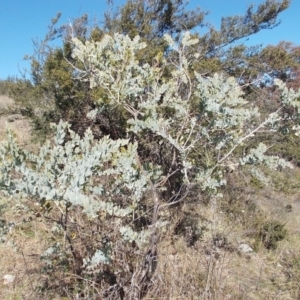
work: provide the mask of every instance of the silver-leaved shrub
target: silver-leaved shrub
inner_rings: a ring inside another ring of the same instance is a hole
[[[127,112],[126,128],[129,138],[113,140],[107,135],[98,141],[94,140],[91,130],[87,130],[82,139],[70,129],[69,125],[61,121],[56,127],[56,134],[53,140],[44,144],[37,155],[19,148],[10,132],[6,142],[2,144],[0,151],[0,188],[7,194],[14,195],[15,193],[61,203],[67,203],[69,207],[81,207],[90,219],[97,218],[101,212],[115,217],[113,226],[119,230],[120,235],[125,241],[138,243],[143,250],[145,246],[152,251],[157,241],[157,229],[160,225],[159,212],[176,202],[187,200],[190,187],[216,192],[220,186],[226,184],[224,171],[238,148],[253,140],[262,129],[275,132],[284,117],[280,113],[281,109],[275,111],[264,119],[260,117],[259,109],[245,100],[241,89],[235,79],[216,74],[212,77],[206,77],[192,71],[191,63],[198,56],[188,49],[198,41],[185,32],[180,41],[175,43],[170,36],[165,36],[171,55],[167,58],[156,58],[156,63],[150,64],[138,61],[138,52],[146,46],[138,36],[133,39],[120,34],[106,35],[98,42],[82,41],[73,38],[73,57],[81,63],[82,69],[74,69],[74,75],[90,83],[91,88],[101,87],[105,94],[105,105]],[[167,169],[156,163],[150,163],[142,159],[139,153],[139,140],[149,134],[156,136],[159,145],[164,145],[173,156]],[[261,143],[257,148],[251,149],[235,160],[237,165],[251,165],[255,168],[261,164],[273,169],[293,166],[279,157],[266,155],[268,147]],[[132,226],[137,211],[142,211],[145,201],[153,214],[150,226],[137,229]],[[100,263],[109,264],[115,259],[109,253],[98,248],[93,257],[84,259],[84,266],[90,268]],[[292,106],[299,109],[299,93],[289,91],[281,82],[277,82],[282,92],[282,106]],[[169,199],[161,198],[161,192],[168,188],[166,184],[171,177],[180,174],[182,179],[175,195]],[[94,119],[104,106],[103,98],[94,103],[98,107],[87,116]],[[253,173],[262,178],[262,174],[254,169]],[[115,247],[111,243],[110,250]]]

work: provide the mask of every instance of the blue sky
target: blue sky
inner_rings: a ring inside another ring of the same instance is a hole
[[[19,71],[29,67],[28,62],[22,60],[25,54],[31,54],[33,50],[32,39],[44,37],[47,31],[47,26],[58,11],[62,12],[61,23],[69,22],[87,12],[90,19],[94,19],[101,20],[103,13],[107,7],[105,0],[0,0],[0,79],[5,79],[9,76],[21,76]],[[260,32],[254,36],[250,37],[247,43],[252,45],[261,44],[276,44],[280,41],[285,40],[300,45],[300,0],[293,0],[290,8],[283,12],[280,16],[282,23],[274,29]],[[206,20],[213,24],[218,28],[222,16],[227,16],[243,14],[250,4],[258,4],[264,2],[261,0],[190,0],[189,8],[201,7],[205,11],[211,11]],[[114,0],[115,4],[124,2],[124,0]]]

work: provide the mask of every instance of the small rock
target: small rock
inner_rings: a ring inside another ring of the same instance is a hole
[[[12,122],[23,119],[23,116],[19,114],[13,114],[9,116],[8,116],[7,120],[9,121],[7,122]]]
[[[242,252],[243,253],[248,253],[253,252],[253,250],[249,245],[242,243],[244,244],[240,244],[238,247],[238,251]]]
[[[292,212],[293,208],[293,206],[289,204],[285,206],[285,211],[288,212]]]
[[[13,283],[15,279],[15,276],[13,275],[7,274],[3,276],[4,281],[3,282],[4,285],[8,285]]]

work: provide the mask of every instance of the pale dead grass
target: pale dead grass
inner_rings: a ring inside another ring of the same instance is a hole
[[[153,286],[144,299],[186,299],[219,300],[234,299],[243,300],[278,299],[283,300],[300,299],[300,236],[298,228],[300,211],[297,206],[297,195],[286,195],[269,190],[270,201],[263,207],[265,199],[261,194],[260,200],[253,196],[252,200],[256,201],[260,208],[265,208],[265,215],[257,217],[260,222],[274,219],[285,221],[289,232],[287,238],[279,242],[276,250],[267,250],[262,245],[256,245],[253,237],[246,236],[240,220],[228,222],[217,203],[206,206],[198,204],[193,208],[207,218],[207,230],[202,238],[192,247],[188,247],[183,237],[179,236],[174,239],[163,238],[159,246],[159,262],[153,279]],[[229,248],[214,246],[213,239],[216,233],[222,233],[228,240]],[[236,250],[240,243],[245,243],[256,249],[253,253],[241,253]],[[291,213],[284,209],[287,203],[291,203],[294,207]],[[240,206],[241,214],[244,207]],[[272,199],[274,199],[272,209],[271,209]],[[265,194],[266,190],[261,192]]]
[[[19,119],[14,121],[15,122],[10,122],[8,121],[9,115],[6,110],[6,113],[0,116],[0,141],[2,141],[6,139],[6,135],[7,129],[11,130],[15,135],[17,140],[20,146],[25,148],[28,150],[33,150],[35,147],[35,145],[32,145],[31,136],[31,127],[28,119],[24,118]],[[14,100],[5,95],[0,95],[0,112],[5,110],[14,105]]]
[[[0,110],[6,109],[13,105],[14,103],[13,98],[12,100],[9,96],[5,95],[0,95]]]
[[[235,252],[230,252],[220,249],[216,249],[209,251],[204,247],[200,247],[192,249],[183,245],[181,240],[171,248],[167,246],[160,253],[160,261],[153,279],[155,283],[145,299],[201,299],[205,300],[212,299],[216,300],[223,299],[243,299],[247,300],[272,299],[284,299],[282,300],[294,299],[295,292],[295,281],[287,286],[283,267],[280,265],[278,257],[263,250],[258,253],[246,254],[242,255]]]
[[[47,244],[45,241],[45,230],[40,222],[31,221],[33,222],[15,227],[9,235],[7,241],[0,245],[0,299],[10,300],[11,299],[43,299],[42,295],[37,292],[36,287],[39,286],[43,278],[40,273],[41,264],[40,259],[40,254],[43,253]],[[6,133],[7,129],[11,130],[14,134],[19,145],[28,150],[33,150],[36,146],[31,143],[31,128],[28,119],[20,119],[13,122],[8,122],[9,115],[3,114],[0,118],[0,141],[6,140]],[[20,223],[26,214],[17,215],[8,209],[1,218],[12,221],[16,224]],[[0,98],[0,110],[5,110],[14,104],[12,99],[7,96],[2,95]],[[13,284],[7,285],[3,285],[3,276],[7,274],[16,276]]]
[[[276,181],[258,190],[251,195],[251,200],[263,211],[271,218],[281,221],[284,224],[288,231],[290,236],[294,236],[300,239],[300,197],[299,193],[300,187],[300,168],[296,166],[293,170],[289,170],[286,172],[278,172],[273,175],[277,177]]]
[[[159,259],[155,274],[152,280],[153,284],[144,299],[167,299],[171,300],[188,299],[215,300],[237,299],[242,300],[278,299],[283,300],[298,299],[300,272],[300,266],[290,270],[291,275],[289,279],[286,274],[288,269],[295,259],[300,261],[300,242],[299,235],[293,233],[285,240],[281,242],[275,251],[268,251],[261,246],[256,252],[249,254],[241,254],[236,251],[237,246],[241,241],[251,245],[251,240],[244,236],[242,226],[237,222],[229,225],[224,215],[219,211],[218,203],[208,206],[196,204],[193,208],[206,217],[207,230],[202,238],[192,247],[188,247],[183,235],[172,238],[167,232],[166,237],[162,239],[158,249]],[[18,275],[13,286],[4,286],[0,284],[0,299],[47,299],[47,295],[41,295],[32,290],[32,286],[37,286],[43,278],[39,273],[40,265],[39,256],[49,245],[45,237],[50,235],[40,222],[33,222],[31,229],[26,227],[14,231],[14,237],[19,248],[23,249],[24,257],[21,252],[13,252],[9,246],[0,246],[0,278],[5,274]],[[227,250],[221,247],[216,247],[212,241],[216,232],[223,232],[232,246],[231,250]]]
[[[160,242],[158,252],[160,258],[152,280],[152,285],[144,299],[160,299],[177,300],[182,299],[223,300],[229,299],[246,300],[275,299],[286,300],[299,298],[300,267],[300,240],[299,233],[292,231],[287,239],[279,243],[278,248],[273,251],[268,251],[262,246],[255,252],[248,254],[241,254],[236,250],[239,243],[244,242],[253,247],[251,238],[245,237],[243,229],[239,221],[229,223],[224,214],[220,210],[220,204],[216,201],[208,205],[194,204],[194,206],[184,205],[181,210],[192,210],[206,219],[199,218],[199,223],[203,222],[207,229],[202,237],[193,247],[189,247],[182,235],[172,238],[169,232]],[[0,279],[5,274],[17,275],[15,283],[11,286],[4,286],[0,281],[0,299],[54,299],[38,293],[35,289],[44,278],[40,273],[40,255],[49,245],[49,233],[45,229],[42,223],[33,222],[31,228],[25,227],[14,230],[14,238],[16,243],[23,252],[14,252],[9,245],[0,246]],[[297,225],[299,212],[296,208],[291,212],[287,212],[282,209],[285,203],[280,201],[282,195],[270,192],[269,195],[277,206],[266,215],[266,219],[279,216],[279,212],[282,211],[282,218],[286,220],[290,215],[289,229],[292,229],[293,220]],[[230,250],[215,246],[212,241],[215,234],[221,232],[226,236],[231,246]],[[297,203],[297,197],[293,195],[288,199],[288,203]],[[260,207],[265,199],[261,198]],[[267,202],[269,208],[271,203]],[[56,299],[63,299],[58,296]]]
[[[30,227],[26,226],[19,226],[13,229],[6,242],[0,245],[0,299],[10,300],[11,299],[47,299],[38,291],[38,287],[42,286],[43,276],[40,272],[41,270],[41,266],[40,255],[44,252],[47,247],[47,243],[45,239],[45,232],[40,222],[31,222]],[[4,285],[2,279],[5,274],[8,274],[16,276],[13,284],[8,285]]]
[[[19,146],[29,151],[36,152],[37,146],[37,145],[32,142],[31,131],[31,127],[28,119],[20,119],[13,122],[7,122],[8,116],[0,116],[0,142],[6,140],[7,132],[8,129],[12,131],[16,139]]]

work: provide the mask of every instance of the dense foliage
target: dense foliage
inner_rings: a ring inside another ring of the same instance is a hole
[[[31,117],[37,138],[43,139],[50,133],[48,125],[52,122],[58,123],[62,119],[72,124],[72,129],[82,135],[88,127],[92,127],[95,136],[99,138],[104,135],[109,134],[115,138],[124,137],[123,113],[104,109],[93,124],[85,117],[88,111],[94,108],[94,102],[100,98],[105,100],[102,87],[91,88],[80,80],[74,78],[74,67],[83,68],[79,61],[71,55],[73,46],[71,40],[74,36],[83,41],[100,41],[104,34],[122,33],[133,39],[137,34],[147,46],[140,50],[137,56],[140,63],[159,64],[162,57],[174,60],[178,59],[169,52],[167,43],[163,38],[163,34],[169,34],[175,41],[179,40],[182,31],[191,30],[198,42],[189,49],[190,55],[197,54],[197,58],[190,64],[189,69],[190,75],[195,71],[201,74],[212,75],[217,72],[236,77],[244,84],[249,83],[247,93],[253,94],[253,87],[256,87],[262,75],[266,73],[285,79],[278,73],[286,70],[273,70],[274,63],[270,66],[270,53],[266,49],[262,53],[260,47],[247,47],[237,42],[250,35],[265,29],[271,29],[279,24],[278,15],[290,5],[288,0],[279,1],[269,0],[257,7],[250,6],[244,15],[223,18],[219,31],[205,20],[207,13],[198,9],[191,11],[186,9],[187,1],[181,0],[141,0],[137,1],[129,1],[119,8],[112,6],[105,16],[103,26],[89,24],[87,14],[75,19],[72,24],[58,26],[60,14],[52,20],[47,34],[43,40],[34,40],[34,53],[26,58],[31,61],[30,80],[17,80],[16,84],[11,86],[11,95],[20,106],[23,113]],[[61,47],[53,47],[50,42],[55,39],[61,39]],[[294,64],[290,67],[296,70],[299,62],[294,54],[292,58]],[[291,46],[283,49],[292,53],[296,53]],[[164,69],[164,77],[169,77],[168,70]],[[198,28],[203,28],[205,35],[198,32]]]
[[[1,149],[1,188],[9,194],[19,194],[36,198],[42,206],[47,201],[53,201],[60,207],[63,218],[63,229],[67,235],[68,222],[76,223],[72,217],[79,207],[92,223],[100,224],[102,238],[106,237],[106,242],[89,250],[87,256],[75,250],[72,239],[68,238],[73,259],[75,271],[78,275],[89,274],[97,267],[101,272],[108,267],[112,275],[122,271],[125,281],[114,280],[112,291],[109,281],[103,278],[101,282],[107,292],[123,294],[133,299],[141,297],[146,290],[158,259],[157,246],[163,235],[163,229],[170,221],[159,218],[163,211],[190,199],[195,191],[199,193],[208,193],[213,197],[219,197],[218,188],[227,183],[224,173],[232,163],[231,159],[235,159],[235,165],[247,168],[252,175],[264,182],[265,178],[258,166],[264,165],[272,169],[293,167],[283,159],[265,154],[269,147],[262,143],[255,148],[247,148],[250,142],[261,130],[274,132],[284,126],[287,116],[279,114],[287,106],[299,110],[299,94],[286,88],[282,82],[276,82],[281,90],[281,106],[262,120],[258,109],[244,99],[242,91],[235,79],[216,74],[212,77],[204,77],[196,72],[190,77],[189,66],[196,57],[187,50],[199,41],[186,32],[177,43],[168,35],[163,36],[175,60],[160,59],[160,67],[138,62],[138,52],[147,46],[138,36],[132,39],[120,34],[106,35],[98,42],[83,42],[76,38],[72,39],[73,47],[72,57],[78,60],[84,68],[76,68],[75,73],[83,83],[88,82],[91,88],[102,87],[105,98],[95,102],[96,108],[88,113],[87,117],[93,121],[103,109],[118,110],[122,113],[126,139],[114,139],[106,135],[98,141],[94,140],[92,132],[88,129],[82,138],[71,130],[67,123],[59,122],[54,142],[47,142],[36,155],[20,149],[11,136]],[[128,260],[118,255],[132,251],[131,245],[141,253]],[[59,250],[59,244],[49,248],[45,256]],[[244,154],[240,155],[239,147],[244,147]],[[166,68],[169,74],[167,78],[163,75]],[[141,215],[145,221],[140,223]]]

